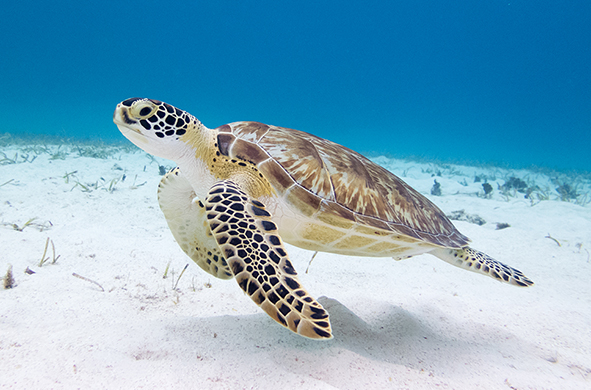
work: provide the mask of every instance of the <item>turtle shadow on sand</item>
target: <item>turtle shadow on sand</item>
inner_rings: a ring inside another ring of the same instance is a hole
[[[379,307],[380,314],[375,315],[369,324],[337,300],[322,296],[318,300],[330,314],[334,336],[333,340],[321,341],[303,338],[275,325],[264,313],[238,316],[218,316],[195,318],[187,318],[179,324],[169,325],[185,347],[206,350],[216,360],[232,359],[237,351],[272,359],[277,365],[284,365],[286,370],[294,371],[293,356],[305,356],[323,361],[339,361],[339,351],[347,350],[368,360],[404,366],[415,370],[454,371],[458,365],[480,363],[492,356],[509,356],[515,360],[525,359],[525,355],[540,354],[536,347],[516,338],[513,334],[499,328],[469,321],[458,323],[437,308],[429,306],[429,318],[424,318],[420,313],[415,314],[397,306],[388,305]],[[434,317],[445,323],[445,329],[455,329],[451,332],[439,331],[432,325]],[[299,366],[304,375],[306,367]],[[206,340],[200,337],[207,334]],[[211,337],[215,330],[217,336]]]
[[[374,315],[370,322],[365,321],[337,300],[320,296],[319,300],[329,313],[333,325],[334,343],[355,353],[377,361],[399,364],[412,368],[428,367],[441,370],[465,360],[477,350],[480,355],[483,351],[494,353],[504,349],[509,354],[515,354],[519,348],[514,336],[496,328],[487,329],[478,324],[480,328],[477,332],[469,321],[454,324],[452,318],[432,305],[428,307],[429,317],[425,317],[422,313],[414,313],[398,306],[388,305],[378,306],[381,313]],[[450,333],[434,328],[434,318],[446,323],[445,329],[456,329]],[[499,334],[500,331],[504,335],[495,339],[495,343],[490,343],[491,339],[487,334]]]

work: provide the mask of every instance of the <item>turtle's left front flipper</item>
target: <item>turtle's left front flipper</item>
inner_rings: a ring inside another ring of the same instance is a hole
[[[306,292],[297,278],[297,274],[290,261],[278,233],[276,225],[262,203],[252,199],[231,180],[223,180],[211,187],[205,202],[207,218],[211,231],[239,285],[251,298],[259,306],[276,321],[296,333],[309,338],[320,339],[328,339],[332,338],[328,314],[320,304]]]

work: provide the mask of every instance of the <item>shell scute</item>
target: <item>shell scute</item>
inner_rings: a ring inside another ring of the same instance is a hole
[[[351,228],[355,223],[355,215],[352,211],[345,207],[337,203],[328,201],[322,201],[317,218],[318,219],[334,226],[338,226],[347,229]]]
[[[229,150],[235,140],[235,136],[231,134],[224,133],[220,133],[217,137],[217,141],[218,147],[219,150],[222,155],[229,156]]]
[[[292,186],[285,195],[285,198],[301,212],[302,214],[310,217],[317,213],[320,208],[321,203],[322,199],[318,196],[312,193],[304,188],[300,186]]]
[[[239,138],[237,138],[232,146],[230,152],[230,156],[234,158],[239,158],[246,161],[249,161],[255,164],[258,164],[266,160],[270,159],[270,156],[259,146],[251,142],[249,142]]]
[[[294,185],[294,181],[292,177],[273,159],[269,159],[258,165],[259,172],[261,172],[269,181],[273,183],[274,187],[279,191],[283,192]]]

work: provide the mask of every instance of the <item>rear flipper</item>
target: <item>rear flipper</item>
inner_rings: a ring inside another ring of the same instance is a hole
[[[472,271],[490,276],[500,281],[521,287],[527,287],[535,284],[520,271],[504,264],[496,260],[481,252],[469,247],[465,247],[461,249],[437,248],[429,253],[453,265]]]

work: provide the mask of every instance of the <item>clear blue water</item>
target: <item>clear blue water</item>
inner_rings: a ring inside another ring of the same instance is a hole
[[[305,130],[368,154],[386,153],[401,157],[413,155],[455,161],[499,163],[524,167],[532,165],[591,171],[591,1],[558,1],[468,0],[452,1],[319,1],[311,2],[245,1],[206,1],[184,2],[106,0],[99,2],[48,1],[8,2],[3,5],[0,26],[0,133],[33,133],[108,140],[124,140],[111,120],[115,104],[129,97],[140,96],[163,100],[191,112],[211,128],[236,120],[252,120]]]

